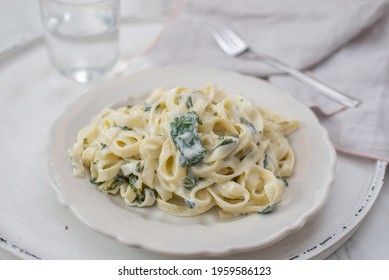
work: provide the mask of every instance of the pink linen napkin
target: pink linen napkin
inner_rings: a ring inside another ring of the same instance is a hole
[[[384,1],[342,0],[337,1],[295,0],[240,0],[183,0],[177,13],[158,40],[143,59],[151,66],[184,65],[200,65],[232,70],[259,77],[264,77],[308,106],[318,108],[316,112],[321,122],[327,129],[333,142],[338,150],[372,158],[389,161],[389,113],[385,111],[389,106],[389,2]],[[293,66],[342,91],[363,101],[362,105],[356,109],[347,109],[323,96],[306,86],[258,61],[251,61],[229,57],[220,50],[209,31],[212,22],[223,21],[238,33],[250,46],[256,52],[271,55]]]

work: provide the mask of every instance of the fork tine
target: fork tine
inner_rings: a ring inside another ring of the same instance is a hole
[[[220,23],[220,32],[222,32],[225,36],[225,38],[228,38],[228,42],[229,41],[233,44],[240,47],[244,46],[248,46],[247,45],[236,33],[232,31],[230,27],[229,27],[223,23]]]
[[[211,29],[211,32],[214,38],[219,45],[222,49],[229,52],[230,51],[232,46],[230,41],[225,36],[221,31],[220,27],[216,25]]]
[[[247,48],[247,44],[234,32],[227,26],[226,25],[222,23],[222,27],[224,32],[234,44],[238,45],[238,46]]]
[[[229,35],[225,32],[225,29],[221,23],[219,23],[215,25],[214,28],[220,38],[226,43],[232,47],[236,46],[233,40],[232,41]]]
[[[211,35],[212,33],[213,37],[221,49],[225,52],[230,55],[234,52],[234,48],[232,47],[230,42],[225,39],[218,29],[215,28],[217,27],[213,27],[211,30]]]
[[[219,45],[224,43],[225,40],[224,40],[216,26],[213,26],[210,30],[210,31],[212,35]]]
[[[248,47],[246,43],[239,37],[228,27],[224,24],[220,22],[216,22],[218,23],[213,24],[213,28],[211,28],[211,32],[214,38],[220,47],[228,54],[232,56],[235,56],[240,54],[245,51]]]

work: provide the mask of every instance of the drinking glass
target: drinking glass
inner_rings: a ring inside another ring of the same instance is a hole
[[[114,66],[118,58],[118,40],[119,0],[40,0],[42,20],[44,27],[44,36],[48,52],[52,65],[63,75],[81,83],[93,81],[108,73]]]

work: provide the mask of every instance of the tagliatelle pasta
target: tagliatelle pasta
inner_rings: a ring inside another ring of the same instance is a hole
[[[286,178],[292,175],[294,164],[294,153],[285,137],[298,128],[298,121],[281,116],[258,106],[243,96],[225,96],[223,92],[212,84],[200,89],[191,89],[183,87],[155,90],[143,105],[126,106],[118,109],[105,109],[87,126],[80,130],[77,141],[69,151],[72,160],[74,176],[85,177],[85,167],[89,169],[91,183],[96,184],[102,192],[121,196],[127,205],[141,207],[154,205],[171,214],[179,216],[194,216],[207,211],[215,206],[220,207],[220,217],[226,217],[251,213],[269,213],[282,198],[284,189],[287,184]]]

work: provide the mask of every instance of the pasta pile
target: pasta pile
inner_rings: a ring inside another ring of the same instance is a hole
[[[85,177],[85,166],[90,172],[90,182],[97,185],[101,192],[120,195],[127,205],[141,207],[154,205],[170,214],[180,216],[194,216],[207,211],[213,207],[218,205],[220,217],[228,217],[253,213],[269,213],[281,199],[287,182],[286,178],[292,175],[294,164],[294,154],[286,137],[298,127],[298,122],[284,117],[259,107],[243,96],[238,95],[226,97],[222,91],[212,84],[200,89],[191,89],[183,87],[155,90],[143,105],[127,106],[117,109],[104,109],[90,124],[79,131],[77,141],[69,151],[72,160],[74,177]]]

